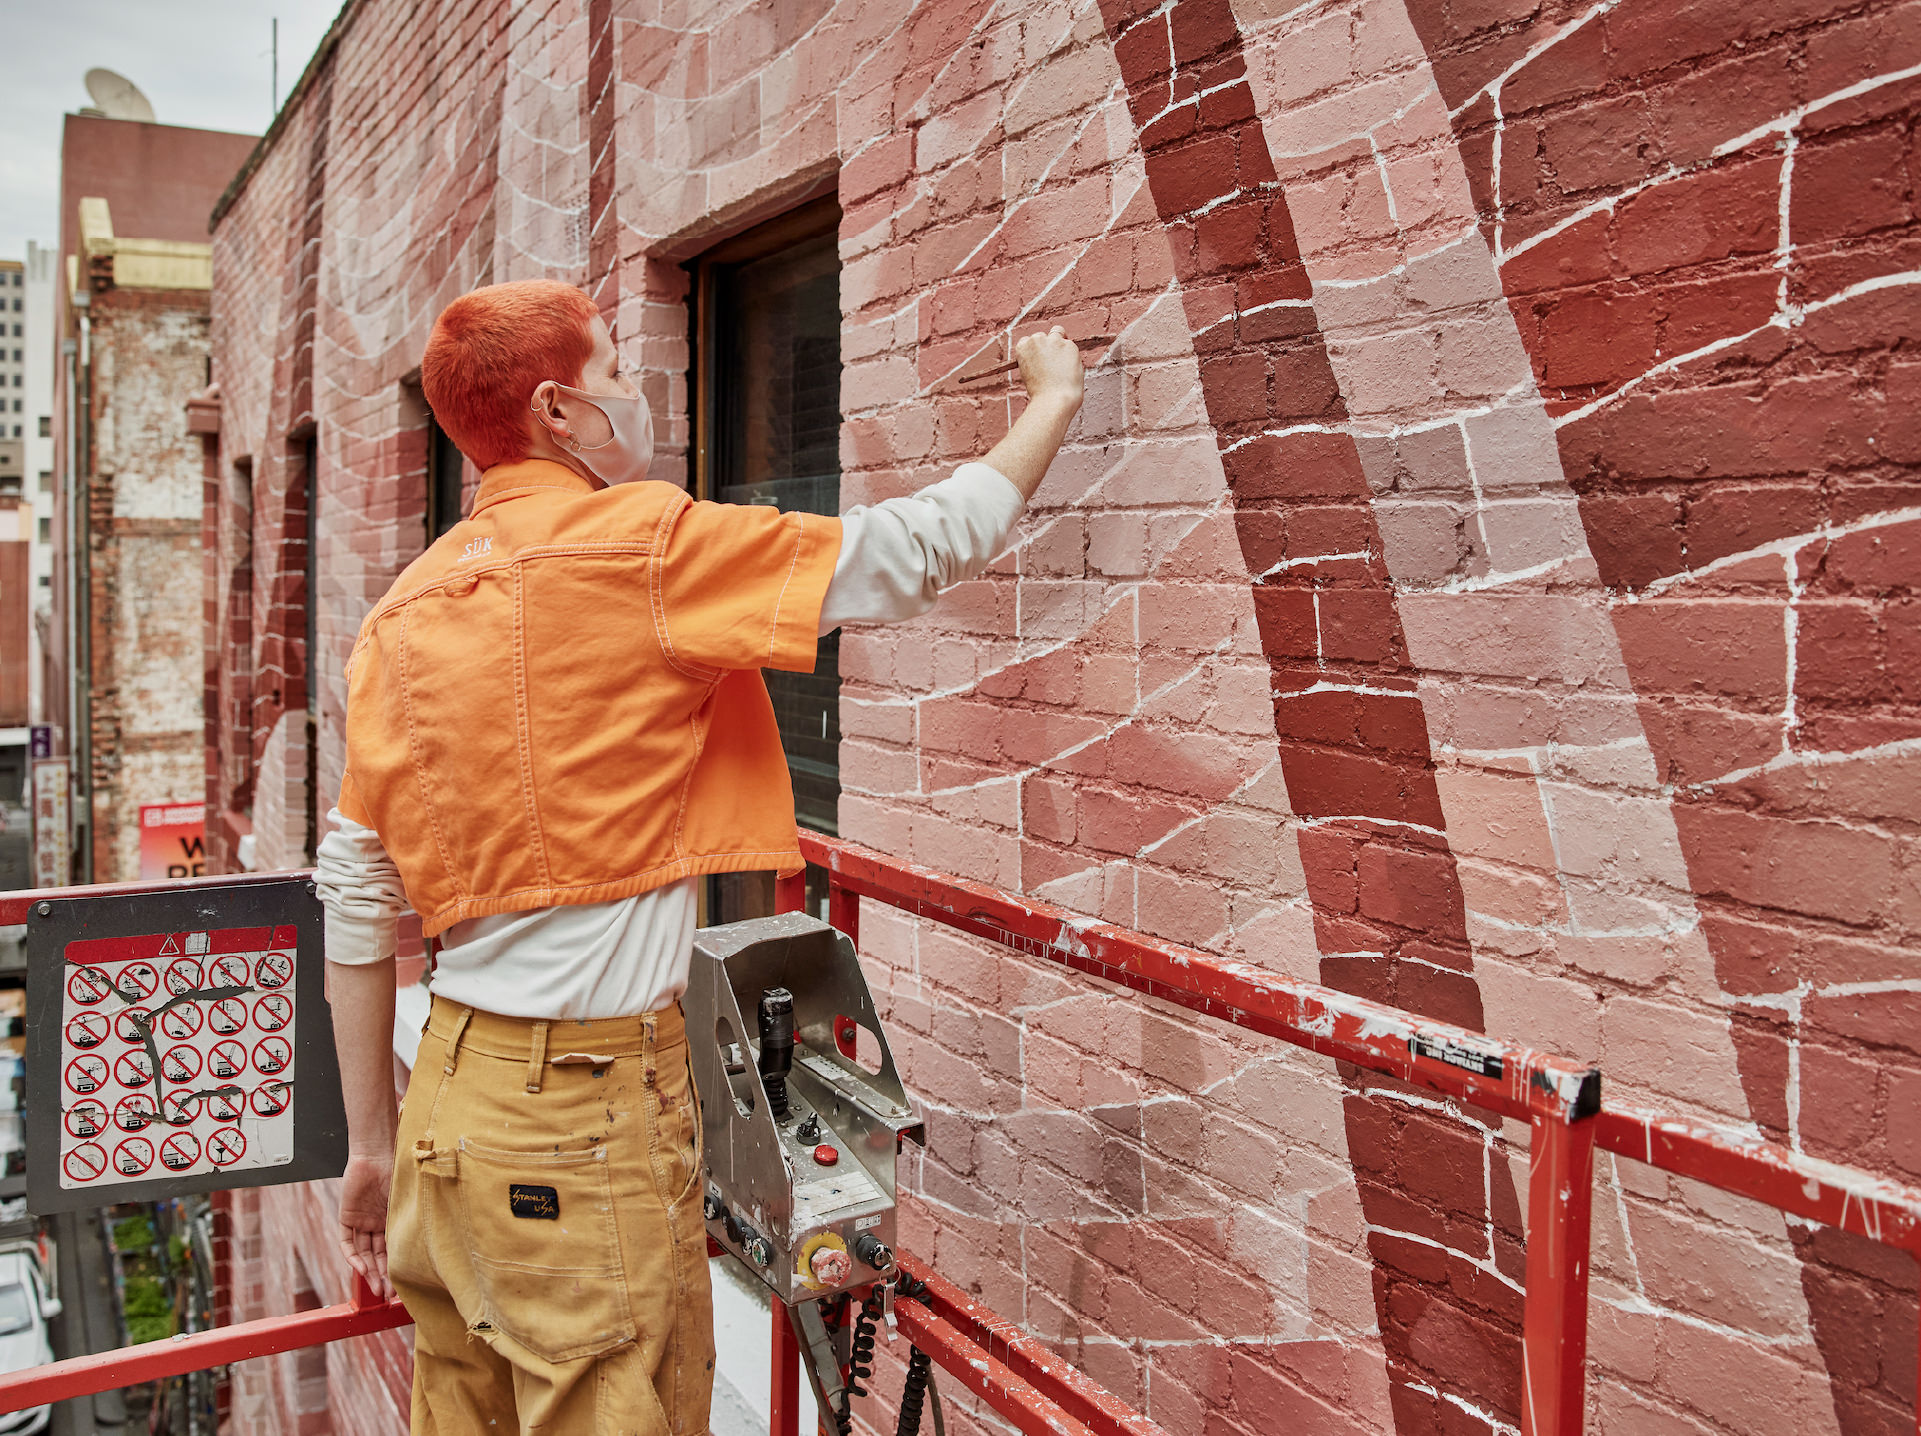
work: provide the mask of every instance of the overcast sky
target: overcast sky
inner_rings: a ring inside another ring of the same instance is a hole
[[[92,67],[110,68],[128,77],[147,95],[159,123],[259,134],[272,119],[271,21],[279,18],[279,93],[283,101],[341,6],[341,0],[4,0],[0,5],[0,257],[23,259],[28,239],[50,247],[57,242],[59,150],[62,115],[91,104],[82,77]]]

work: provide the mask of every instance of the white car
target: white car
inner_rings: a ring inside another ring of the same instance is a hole
[[[48,1294],[39,1265],[27,1250],[0,1251],[0,1373],[11,1373],[53,1361],[48,1324],[62,1309],[59,1299]],[[31,1436],[48,1428],[51,1406],[43,1405],[0,1415],[0,1436]]]

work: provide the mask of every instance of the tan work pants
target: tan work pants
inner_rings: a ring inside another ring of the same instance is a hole
[[[713,1368],[712,1301],[701,1212],[699,1126],[680,1009],[609,1021],[543,1023],[480,1012],[435,999],[402,1109],[388,1229],[390,1274],[416,1324],[412,1430],[418,1436],[504,1436],[513,1432],[574,1436],[704,1436],[708,1428]]]

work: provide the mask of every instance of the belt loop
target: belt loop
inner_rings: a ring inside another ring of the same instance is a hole
[[[454,1074],[459,1046],[465,1030],[472,1016],[472,1009],[462,1007],[455,1017],[452,1031],[447,1040],[444,1061],[444,1072],[449,1075]]]
[[[530,1093],[541,1092],[543,1070],[546,1058],[549,1023],[545,1020],[534,1023],[532,1031],[529,1061],[525,1090]]]
[[[657,1016],[653,1010],[642,1014],[644,1039],[643,1046],[644,1081],[647,1086],[653,1087],[656,1077]]]

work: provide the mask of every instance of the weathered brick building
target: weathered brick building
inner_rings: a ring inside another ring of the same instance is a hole
[[[354,3],[221,209],[213,243],[219,432],[208,490],[209,856],[296,864],[340,776],[344,660],[360,617],[457,504],[462,474],[422,408],[412,376],[437,309],[476,283],[557,275],[596,295],[656,408],[660,474],[724,495],[846,505],[908,490],[987,448],[1009,422],[1004,389],[955,382],[1030,321],[1118,337],[1013,553],[914,626],[845,633],[832,671],[777,695],[845,834],[916,861],[1603,1065],[1610,1101],[1654,1100],[1911,1181],[1921,1179],[1921,432],[1919,428],[1921,4],[1885,0],[1461,4],[1458,0],[657,4]],[[912,1172],[903,1240],[1178,1433],[1507,1431],[1517,1424],[1525,1131],[1344,1077],[1320,1060],[875,912],[862,937],[931,1140]],[[1599,1165],[1589,1401],[1597,1432],[1894,1432],[1913,1421],[1916,1272],[1883,1250],[1604,1156]],[[406,1369],[399,1340],[350,1344],[244,1376],[245,1430],[396,1430]],[[242,1317],[345,1293],[322,1190],[240,1198]],[[819,449],[823,292],[839,360],[837,460]]]
[[[60,350],[35,357],[55,367],[51,432],[58,476],[50,530],[59,534],[51,585],[56,670],[48,675],[46,710],[74,758],[77,878],[105,882],[139,877],[140,806],[192,802],[199,787],[201,617],[197,594],[201,455],[182,406],[208,384],[210,256],[205,216],[225,180],[252,149],[251,136],[78,115],[65,119],[62,147],[61,253],[66,267],[53,316]]]

